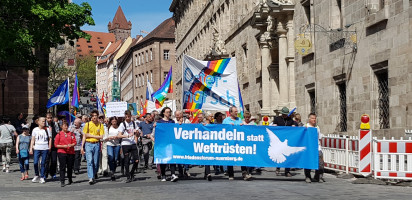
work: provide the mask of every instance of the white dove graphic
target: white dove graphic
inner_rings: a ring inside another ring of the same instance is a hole
[[[292,154],[297,153],[306,149],[306,147],[294,147],[288,146],[288,141],[286,138],[284,142],[281,142],[277,136],[271,131],[268,129],[266,129],[270,139],[270,145],[268,149],[268,154],[271,160],[277,163],[282,163],[286,161],[286,157],[284,156],[288,156]]]

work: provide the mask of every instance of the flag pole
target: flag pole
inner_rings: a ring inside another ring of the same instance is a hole
[[[68,111],[69,115],[69,126],[71,123],[71,107],[70,92],[70,84],[69,77],[67,78],[68,84],[69,98],[69,103],[68,101],[69,105],[69,113]]]

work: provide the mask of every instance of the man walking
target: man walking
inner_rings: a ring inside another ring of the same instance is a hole
[[[149,163],[149,153],[152,148],[152,145],[151,134],[153,131],[153,119],[151,115],[152,114],[147,113],[145,116],[144,121],[140,122],[138,127],[139,127],[140,134],[142,138],[143,149],[144,163],[144,169],[148,169]]]
[[[98,117],[98,111],[94,109],[91,113],[91,121],[86,123],[83,129],[83,133],[84,133],[83,137],[82,146],[81,152],[86,154],[87,166],[87,173],[89,180],[89,184],[92,185],[96,182],[97,176],[97,172],[99,168],[100,143],[100,141],[103,137],[104,133],[104,125],[99,122]]]
[[[297,124],[292,118],[288,116],[289,112],[289,110],[287,107],[283,107],[281,111],[280,110],[281,116],[274,117],[274,120],[271,125],[276,126],[297,126]],[[292,177],[292,175],[290,172],[290,168],[285,168],[285,176],[288,177]],[[279,175],[280,173],[280,168],[277,168],[276,170],[276,174]]]
[[[230,116],[224,119],[222,124],[241,125],[243,125],[244,124],[240,118],[238,116],[237,118],[238,111],[236,107],[235,106],[231,106],[229,109]],[[243,166],[241,167],[243,179],[247,181],[251,180],[252,179],[252,175],[248,172],[248,168]],[[227,166],[228,170],[229,180],[234,180],[234,171],[233,166]]]
[[[137,139],[138,127],[132,119],[132,116],[130,110],[126,110],[125,113],[125,121],[120,124],[118,131],[119,131],[118,138],[121,138],[122,140],[121,144],[124,157],[124,160],[125,174],[127,177],[126,183],[131,183],[134,179],[134,174],[138,166],[139,158],[138,159]],[[132,169],[129,171],[130,160],[130,156],[132,158],[133,166],[132,164]]]
[[[325,180],[323,178],[324,167],[323,154],[321,150],[321,145],[320,141],[322,137],[322,135],[318,126],[317,125],[316,121],[317,117],[315,113],[310,113],[308,117],[308,123],[304,126],[307,127],[312,127],[317,128],[318,136],[318,140],[319,160],[319,166],[318,170],[315,170],[315,171],[314,181],[321,183],[325,182]],[[311,169],[304,169],[305,176],[306,178],[305,179],[306,183],[310,183],[312,182],[311,173]]]

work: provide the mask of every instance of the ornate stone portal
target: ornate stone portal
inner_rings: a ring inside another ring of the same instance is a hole
[[[294,38],[293,22],[294,2],[290,0],[261,0],[257,3],[257,7],[252,22],[252,26],[260,30],[260,33],[257,39],[258,39],[261,50],[262,62],[262,104],[261,115],[275,115],[284,106],[291,108],[295,107],[295,103],[294,56],[293,42]],[[272,53],[271,49],[277,49],[278,55]],[[278,63],[274,63],[274,60],[278,60]]]

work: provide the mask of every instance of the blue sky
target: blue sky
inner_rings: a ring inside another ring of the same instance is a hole
[[[107,27],[108,22],[113,20],[116,11],[119,5],[119,1],[127,20],[132,22],[132,31],[131,35],[133,38],[140,33],[140,29],[149,32],[155,28],[162,22],[168,18],[172,17],[172,13],[168,11],[172,0],[103,0],[73,0],[73,2],[79,4],[83,2],[87,2],[91,5],[92,9],[93,18],[95,22],[95,26],[85,26],[81,29],[91,31],[108,32]],[[147,34],[142,34],[144,36]]]

